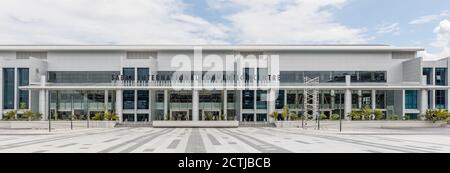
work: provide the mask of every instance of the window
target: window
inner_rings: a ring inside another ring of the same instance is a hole
[[[242,104],[243,102],[242,108],[245,109],[253,109],[254,107],[254,91],[252,90],[243,90],[242,93],[242,101],[243,99]]]
[[[435,98],[436,103],[435,107],[438,109],[445,109],[445,90],[436,90],[435,93],[436,97]]]
[[[266,109],[267,107],[267,91],[259,90],[257,90],[257,109]]]
[[[137,109],[149,109],[149,91],[143,90],[139,90],[141,91],[137,91]]]
[[[134,107],[135,100],[134,97],[135,92],[132,90],[127,90],[123,91],[123,109],[134,109],[135,105]]]
[[[6,109],[14,109],[14,92],[15,88],[14,79],[15,75],[14,68],[3,68],[3,108]]]
[[[29,107],[29,91],[27,90],[19,90],[19,97],[18,108],[21,109],[28,109]],[[25,86],[29,85],[29,69],[27,68],[18,68],[18,74],[19,86]]]
[[[417,91],[415,90],[406,90],[405,93],[405,108],[408,109],[417,109]]]
[[[277,99],[275,101],[275,108],[278,109],[283,109],[284,105],[285,105],[284,100],[285,95],[284,97],[285,90],[279,90],[278,93]]]
[[[111,82],[113,76],[117,75],[121,72],[117,71],[51,71],[47,73],[49,77],[48,81],[54,83],[107,83]]]
[[[135,80],[135,69],[133,68],[123,68],[123,78],[124,80],[133,81]]]
[[[423,76],[426,76],[426,83],[427,85],[431,85],[432,83],[432,68],[423,68]]]
[[[256,114],[256,120],[262,122],[260,121],[264,122],[267,121],[267,114]]]
[[[268,80],[268,69],[266,68],[257,68],[257,80],[259,81],[263,81]]]
[[[148,75],[150,75],[150,71],[149,68],[138,68],[137,70],[138,80],[141,81],[148,81],[150,76]]]
[[[446,85],[446,73],[447,69],[445,68],[436,68],[435,70],[435,74],[436,80],[435,78],[436,83],[434,84],[439,85]]]

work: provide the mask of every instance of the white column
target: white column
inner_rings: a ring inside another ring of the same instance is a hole
[[[122,96],[123,98],[122,90],[118,89],[120,90],[116,90],[116,97],[115,101],[116,101],[115,105],[115,109],[116,113],[119,118],[119,122],[123,122],[123,114],[122,116],[123,112],[123,100]]]
[[[376,90],[372,90],[371,93],[371,109],[374,110],[376,109]]]
[[[108,112],[109,111],[109,107],[108,102],[109,104],[108,90],[105,90],[104,93],[104,98],[105,112]]]
[[[330,93],[331,98],[331,102],[330,105],[331,103],[330,107],[331,109],[335,109],[335,90],[331,90]]]
[[[362,90],[358,90],[357,92],[358,98],[358,108],[360,109],[364,108],[362,106]]]
[[[223,91],[223,113],[225,120],[228,120],[227,109],[227,101],[228,103],[227,98],[227,91],[225,88]]]
[[[426,89],[421,89],[420,92],[421,93],[420,96],[420,114],[424,115],[426,112],[428,108],[428,93]]]
[[[346,119],[350,118],[348,116],[349,114],[352,110],[351,99],[352,99],[351,95],[351,91],[350,89],[346,89],[345,92],[344,107],[344,111],[345,117]],[[346,81],[346,86],[350,86],[351,79],[350,81],[350,75],[346,75],[345,77]]]
[[[0,120],[3,119],[3,68],[0,64]]]
[[[198,90],[194,89],[192,91],[192,120],[195,121],[199,121],[199,94]]]
[[[276,90],[275,89],[271,89],[269,90],[268,91],[268,98],[267,96],[268,102],[268,114],[271,115],[274,111],[275,113],[275,102],[276,96],[275,98],[276,92]]]
[[[42,90],[39,90],[39,111],[42,115],[42,120],[47,120],[48,114],[48,112],[46,110],[47,105],[46,102],[47,102],[46,97],[46,91],[44,89],[40,89]],[[46,76],[44,75],[42,75],[40,81],[41,87],[45,87],[46,83]]]
[[[169,114],[169,108],[168,110],[169,106],[169,99],[168,101],[169,97],[168,90],[164,90],[164,106],[163,104],[164,108],[164,119],[168,118],[166,119],[169,120],[168,116],[169,117],[170,117]]]
[[[17,68],[14,68],[14,110],[16,110],[17,112],[19,103],[18,96],[18,70]],[[15,116],[16,120],[17,118],[17,113]]]
[[[138,99],[137,94],[137,90],[134,90],[134,122],[137,122],[137,97]],[[136,79],[135,82],[137,81]],[[135,77],[137,77],[136,75]]]
[[[151,121],[152,119],[152,91],[150,90],[148,90],[149,94],[148,93],[149,97],[148,99],[149,107],[149,111],[148,109],[149,112],[148,117],[148,121]]]

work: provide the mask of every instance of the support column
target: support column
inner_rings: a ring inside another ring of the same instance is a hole
[[[170,120],[169,111],[169,102],[168,98],[169,100],[169,95],[168,90],[164,90],[164,119],[166,120]]]
[[[421,93],[420,96],[420,114],[423,115],[425,114],[428,108],[428,93],[426,89],[421,89],[420,92]]]
[[[149,94],[148,94],[149,96],[148,101],[149,109],[148,120],[149,122],[152,121],[152,91],[150,90],[148,90]]]
[[[137,94],[138,94],[137,90],[134,90],[134,122],[137,122],[137,105],[138,107],[137,102],[138,99]],[[135,80],[135,84],[136,82],[138,80]]]
[[[330,105],[331,103],[330,107],[331,109],[335,109],[335,90],[331,90],[330,93],[331,98],[331,102]],[[331,113],[330,115],[332,115]]]
[[[199,121],[199,91],[195,89],[193,89],[192,92],[192,120],[195,121]]]
[[[109,112],[109,106],[108,102],[109,104],[108,90],[105,90],[104,93],[104,98],[105,112]]]
[[[274,89],[270,89],[269,91],[268,89],[268,94],[269,94],[267,98],[268,100],[268,114],[271,115],[274,111],[275,113],[275,108],[276,90]],[[275,118],[274,121],[276,121]]]
[[[227,96],[227,91],[225,88],[223,91],[223,113],[225,120],[228,120],[227,109],[227,101],[228,103]]]
[[[374,110],[376,109],[376,90],[372,90],[371,93],[371,109]]]
[[[3,78],[3,66],[2,68],[0,64],[0,120],[3,119],[3,81],[4,83]]]
[[[46,101],[47,103],[46,96],[46,91],[44,89],[40,89],[42,90],[39,90],[39,111],[42,115],[42,120],[47,120],[48,114],[48,112],[46,110]],[[42,75],[40,81],[41,86],[44,87],[45,87],[46,83],[46,76],[44,75]]]
[[[362,90],[358,90],[357,92],[358,98],[358,108],[361,109],[362,109]]]
[[[351,94],[351,90],[349,89],[345,89],[345,94],[344,105],[344,109],[345,119],[349,119],[349,116],[348,116],[352,110],[351,100],[352,100]],[[346,86],[350,86],[351,79],[350,81],[350,75],[346,75],[345,78],[346,82]]]
[[[18,72],[17,68],[14,68],[14,109],[16,112],[15,119],[17,119],[17,112],[19,103],[18,96]]]
[[[436,89],[435,91],[434,89],[430,91],[431,95],[431,109],[436,109]]]
[[[122,90],[116,90],[116,102],[115,107],[116,113],[119,118],[119,122],[123,122],[123,114],[122,116],[123,112],[123,100],[122,96],[123,98]]]

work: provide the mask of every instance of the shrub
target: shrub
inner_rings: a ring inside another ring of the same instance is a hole
[[[365,106],[365,107],[361,109],[361,118],[365,120],[370,120],[372,115],[372,111],[373,112],[371,108],[369,106]]]
[[[116,113],[112,112],[105,112],[104,118],[107,120],[111,121],[115,121],[119,119],[119,118]]]
[[[338,114],[332,114],[331,119],[332,120],[339,120],[340,119],[340,115]]]
[[[91,119],[94,120],[103,120],[104,118],[103,114],[99,112],[97,112],[96,114],[95,112],[95,116]]]
[[[450,124],[450,118],[449,116],[446,120],[447,124]]]
[[[352,119],[350,120],[361,120],[362,118],[362,112],[359,110],[353,110],[349,113],[349,117]]]
[[[16,111],[14,110],[12,111],[6,112],[4,116],[4,119],[7,120],[15,120],[16,118]]]
[[[320,114],[320,117],[319,115],[320,120],[325,120],[329,118],[324,114],[322,114],[324,113]]]
[[[430,109],[426,111],[425,115],[425,119],[429,121],[433,121],[433,122],[441,120],[445,120],[449,117],[448,115],[448,111],[444,109],[436,109],[434,110]]]
[[[298,120],[299,118],[300,117],[296,114],[298,113],[292,112],[289,113],[290,120]]]
[[[384,114],[383,113],[380,109],[375,109],[373,112],[374,115],[376,120],[380,120],[383,119]]]
[[[279,117],[278,113],[279,114],[278,112],[274,112],[273,111],[272,116],[274,119],[274,120],[278,120],[278,115]]]
[[[28,121],[35,120],[40,120],[42,118],[42,114],[38,112],[27,111],[26,110],[23,114],[26,119],[28,119]]]
[[[281,115],[283,120],[288,120],[289,112],[288,106],[286,104],[283,108],[282,115]]]

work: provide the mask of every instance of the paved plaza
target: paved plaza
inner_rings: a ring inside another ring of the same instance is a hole
[[[333,130],[323,130],[319,131],[311,129],[306,130],[295,128],[112,128],[104,129],[57,130],[50,133],[38,130],[0,130],[0,153],[16,152],[35,153],[83,152],[90,153],[166,153],[217,153],[281,153],[342,152],[373,153],[398,152],[414,153],[419,152],[450,152],[450,128],[371,129],[354,131],[349,130],[339,133]]]

